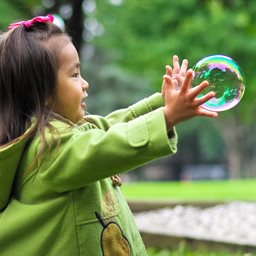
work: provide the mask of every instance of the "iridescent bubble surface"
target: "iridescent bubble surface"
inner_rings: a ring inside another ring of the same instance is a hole
[[[222,55],[214,55],[204,58],[196,63],[193,69],[194,71],[192,83],[192,87],[199,85],[202,81],[206,80],[209,82],[209,86],[197,97],[201,97],[207,93],[211,91],[215,91],[215,97],[211,99],[202,105],[202,107],[208,110],[220,112],[220,111],[224,111],[232,108],[238,104],[242,98],[245,90],[245,81],[243,73],[241,69],[237,63],[229,57]]]

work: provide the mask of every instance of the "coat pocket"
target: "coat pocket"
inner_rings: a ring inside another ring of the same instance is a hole
[[[133,120],[128,123],[128,129],[127,133],[128,139],[129,144],[133,147],[140,147],[144,146],[148,143],[149,139],[149,134],[145,116],[141,116]]]
[[[77,225],[90,223],[94,222],[98,222],[94,212],[99,212],[103,219],[109,219],[116,216],[120,211],[119,203],[113,190],[114,189],[110,180],[111,179],[103,179],[105,180],[98,181],[90,184],[74,192],[74,208],[76,220]]]
[[[102,227],[99,222],[98,218],[96,217],[95,212],[97,212],[101,215],[104,222],[107,223],[113,218],[117,216],[120,212],[120,208],[118,200],[115,193],[114,188],[110,179],[106,179],[89,184],[85,187],[78,190],[74,191],[73,195],[74,197],[74,211],[76,222],[77,238],[79,246],[80,255],[86,255],[95,256],[102,255],[101,240]]]

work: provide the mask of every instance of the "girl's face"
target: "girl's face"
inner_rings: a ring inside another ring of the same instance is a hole
[[[59,54],[59,68],[57,73],[56,88],[56,96],[53,107],[53,111],[68,119],[74,123],[78,122],[84,115],[86,104],[82,101],[88,96],[87,91],[89,84],[81,77],[80,70],[80,66],[79,57],[77,52],[72,42],[67,43],[69,44],[64,45]]]

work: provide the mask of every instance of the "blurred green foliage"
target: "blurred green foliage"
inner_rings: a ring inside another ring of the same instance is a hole
[[[17,20],[22,20],[28,18],[32,17],[31,16],[37,9],[41,4],[41,0],[13,0],[9,1],[5,0],[0,1],[0,16],[1,14],[0,23],[0,29],[5,32],[7,28],[10,23]]]

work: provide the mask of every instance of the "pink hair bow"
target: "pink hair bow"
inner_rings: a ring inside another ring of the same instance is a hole
[[[45,23],[49,22],[52,23],[54,19],[54,16],[50,14],[46,16],[38,16],[33,18],[33,19],[26,21],[22,21],[10,24],[8,28],[8,30],[10,30],[16,27],[23,25],[27,28],[28,28],[33,24],[37,23],[37,22],[41,23]]]

